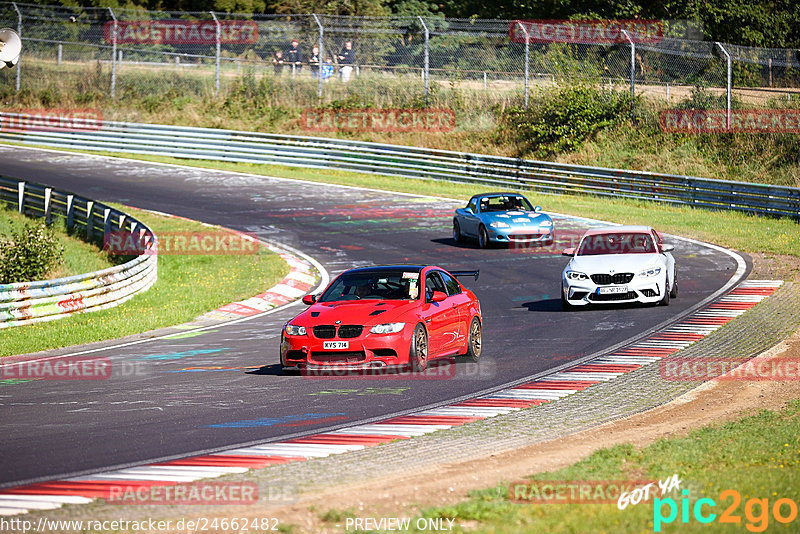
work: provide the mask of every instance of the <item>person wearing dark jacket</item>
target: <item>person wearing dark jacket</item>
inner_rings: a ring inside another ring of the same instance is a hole
[[[287,50],[285,54],[285,63],[292,66],[294,72],[299,73],[302,68],[303,56],[302,50],[299,46],[299,41],[296,39],[292,39],[291,45]]]
[[[310,68],[312,78],[316,79],[319,75],[320,67],[319,46],[314,46],[310,57],[308,61]]]
[[[355,52],[352,48],[352,41],[346,41],[343,48],[337,57],[340,68],[339,71],[343,82],[348,82],[353,70],[353,65],[355,62]]]

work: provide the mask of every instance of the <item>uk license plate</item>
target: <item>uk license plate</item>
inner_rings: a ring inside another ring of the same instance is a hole
[[[627,286],[612,286],[610,287],[601,287],[597,289],[597,294],[624,294],[628,292]]]
[[[349,348],[349,341],[327,341],[323,343],[323,350],[341,350]]]

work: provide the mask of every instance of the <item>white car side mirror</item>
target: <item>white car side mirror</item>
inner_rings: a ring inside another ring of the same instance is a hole
[[[662,252],[670,252],[674,250],[674,246],[670,244],[662,244],[661,247]]]

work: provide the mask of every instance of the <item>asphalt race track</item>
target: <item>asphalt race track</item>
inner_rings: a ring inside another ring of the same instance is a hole
[[[465,366],[454,376],[435,379],[410,376],[321,379],[282,375],[277,361],[281,326],[301,309],[300,303],[270,315],[231,325],[215,327],[199,335],[110,348],[94,354],[111,358],[113,378],[99,381],[38,381],[0,386],[0,486],[50,479],[257,441],[269,441],[440,403],[551,369],[612,346],[675,318],[722,287],[737,270],[737,262],[729,254],[687,241],[667,238],[675,247],[680,296],[668,307],[607,308],[565,313],[559,309],[560,273],[567,261],[558,253],[590,224],[579,219],[554,216],[558,240],[554,248],[539,250],[478,249],[475,245],[455,245],[450,236],[453,208],[465,203],[254,176],[0,146],[1,174],[46,184],[93,198],[161,211],[255,233],[264,238],[293,246],[318,259],[332,276],[350,267],[384,263],[429,263],[452,269],[481,269],[480,280],[463,280],[481,299],[484,318],[484,353],[479,367]],[[547,197],[528,197],[547,211]],[[210,366],[230,368],[218,370],[184,369]]]

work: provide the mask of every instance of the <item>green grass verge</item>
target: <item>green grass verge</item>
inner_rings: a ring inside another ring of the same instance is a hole
[[[624,224],[646,224],[668,233],[693,238],[746,252],[758,252],[790,255],[800,257],[800,222],[788,218],[778,219],[725,211],[715,211],[646,201],[578,195],[543,195],[527,191],[528,198],[548,211],[593,218]],[[486,191],[485,186],[384,176],[343,171],[308,169],[270,165],[189,160],[165,157],[83,151],[72,151],[142,160],[248,173],[301,180],[370,188],[416,194],[446,197],[465,201],[473,194]]]
[[[104,269],[114,265],[113,260],[95,246],[69,234],[63,219],[58,218],[51,226],[60,245],[64,251],[62,263],[48,274],[47,279],[65,277]],[[13,227],[18,228],[31,219],[11,209],[6,209],[5,205],[0,204],[0,235],[9,235]]]
[[[689,491],[688,523],[681,523],[682,494],[675,492],[664,497],[676,499],[678,514],[672,524],[663,524],[661,532],[762,532],[797,532],[800,527],[800,516],[787,525],[779,524],[772,515],[775,502],[783,497],[800,504],[800,400],[795,400],[780,412],[766,411],[719,426],[703,427],[682,438],[663,439],[638,451],[628,444],[599,450],[584,460],[564,469],[530,476],[526,480],[547,481],[572,481],[605,480],[613,481],[664,480],[676,473],[682,481],[681,488]],[[500,533],[533,532],[576,533],[645,533],[654,531],[654,505],[642,503],[619,510],[616,504],[519,504],[508,499],[509,484],[503,483],[495,487],[472,492],[467,500],[452,506],[423,509],[422,518],[456,518],[456,523],[469,524],[469,531]],[[720,516],[733,502],[733,497],[719,498],[722,492],[729,489],[739,492],[742,501],[730,512],[740,518],[741,524],[723,525],[719,523]],[[707,525],[699,523],[693,515],[694,505],[699,498],[711,498],[717,505],[702,507],[703,514],[715,513],[717,518]],[[747,504],[752,499],[766,499],[769,507],[766,511],[758,504]],[[789,516],[789,505],[783,504],[781,511],[782,516]],[[663,504],[663,513],[667,517],[669,509]]]
[[[262,248],[258,254],[240,255],[161,255],[158,261],[158,281],[148,290],[117,307],[106,310],[82,314],[51,322],[0,330],[0,357],[110,339],[186,322],[201,314],[228,303],[260,293],[277,283],[289,272],[289,268],[277,255]],[[208,231],[210,227],[197,222],[161,216],[117,204],[116,207],[131,214],[152,228],[156,234],[170,232]]]

